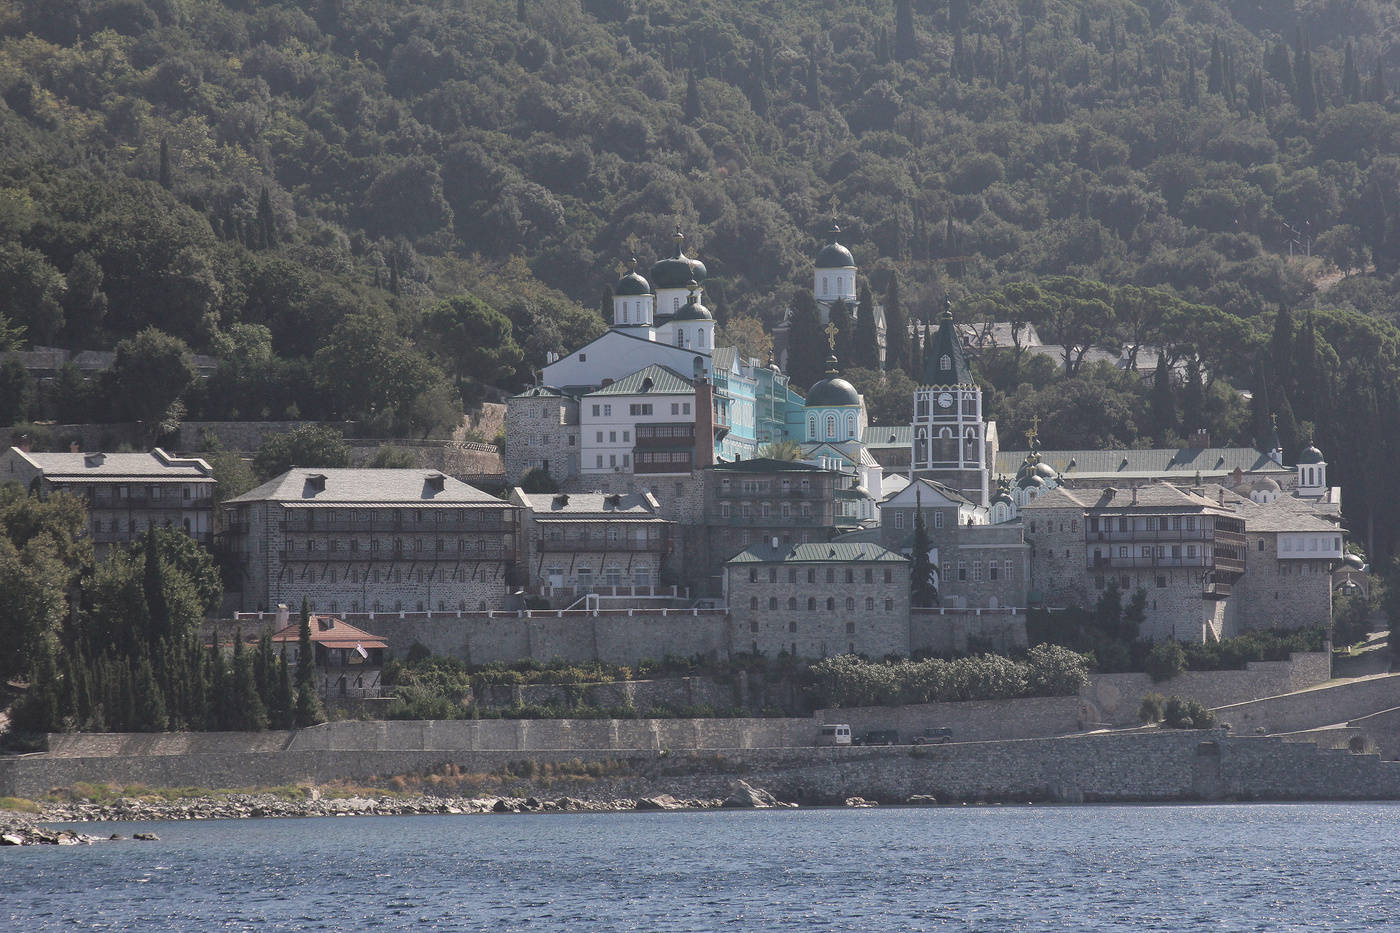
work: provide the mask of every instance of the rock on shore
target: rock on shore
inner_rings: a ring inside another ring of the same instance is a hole
[[[65,830],[55,830],[30,822],[8,822],[0,826],[0,846],[45,845],[69,845],[90,844],[97,841],[97,837]]]

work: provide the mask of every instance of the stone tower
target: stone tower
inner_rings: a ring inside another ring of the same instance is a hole
[[[912,440],[911,479],[926,478],[939,482],[956,490],[978,505],[988,506],[991,451],[988,442],[988,426],[983,416],[981,388],[974,382],[949,306],[942,316],[939,328],[925,351],[921,385],[915,390]]]

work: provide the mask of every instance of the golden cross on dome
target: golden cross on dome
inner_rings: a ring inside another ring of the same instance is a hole
[[[839,333],[839,328],[833,323],[829,323],[824,329],[827,337],[829,348],[829,352],[834,353],[836,335]]]
[[[1039,418],[1036,414],[1032,420],[1032,426],[1024,433],[1029,446],[1033,446],[1038,436],[1038,426]]]

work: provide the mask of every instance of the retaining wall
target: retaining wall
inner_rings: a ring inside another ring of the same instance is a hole
[[[1381,711],[1400,707],[1400,673],[1328,685],[1297,693],[1223,706],[1215,709],[1218,719],[1231,724],[1236,732],[1241,734],[1260,731],[1267,733],[1294,732],[1351,721]]]
[[[891,707],[861,707],[818,710],[813,716],[820,722],[849,723],[857,736],[871,729],[896,729],[904,742],[912,741],[914,736],[930,728],[949,728],[955,741],[971,741],[1055,736],[1080,730],[1082,705],[1078,697],[1063,697],[920,704]]]

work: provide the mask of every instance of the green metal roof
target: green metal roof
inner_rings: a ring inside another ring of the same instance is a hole
[[[730,462],[721,462],[706,468],[727,472],[767,473],[772,472],[797,472],[820,473],[827,472],[822,468],[808,463],[767,458],[755,458],[753,459]]]
[[[785,545],[774,548],[768,543],[752,545],[729,560],[729,564],[754,562],[765,563],[816,563],[839,562],[907,562],[904,557],[877,544],[831,542]]]
[[[1246,473],[1288,473],[1292,471],[1274,462],[1265,454],[1251,448],[1160,448],[1141,450],[1039,450],[1041,462],[1049,464],[1065,481],[1160,477],[1190,482],[1198,471],[1206,477],[1231,473],[1237,468]],[[1026,451],[1003,450],[997,454],[995,471],[999,475],[1015,475],[1026,457]]]
[[[658,364],[651,364],[609,385],[588,394],[588,397],[603,395],[641,395],[645,394],[666,395],[690,395],[695,392],[692,382],[669,368]]]

